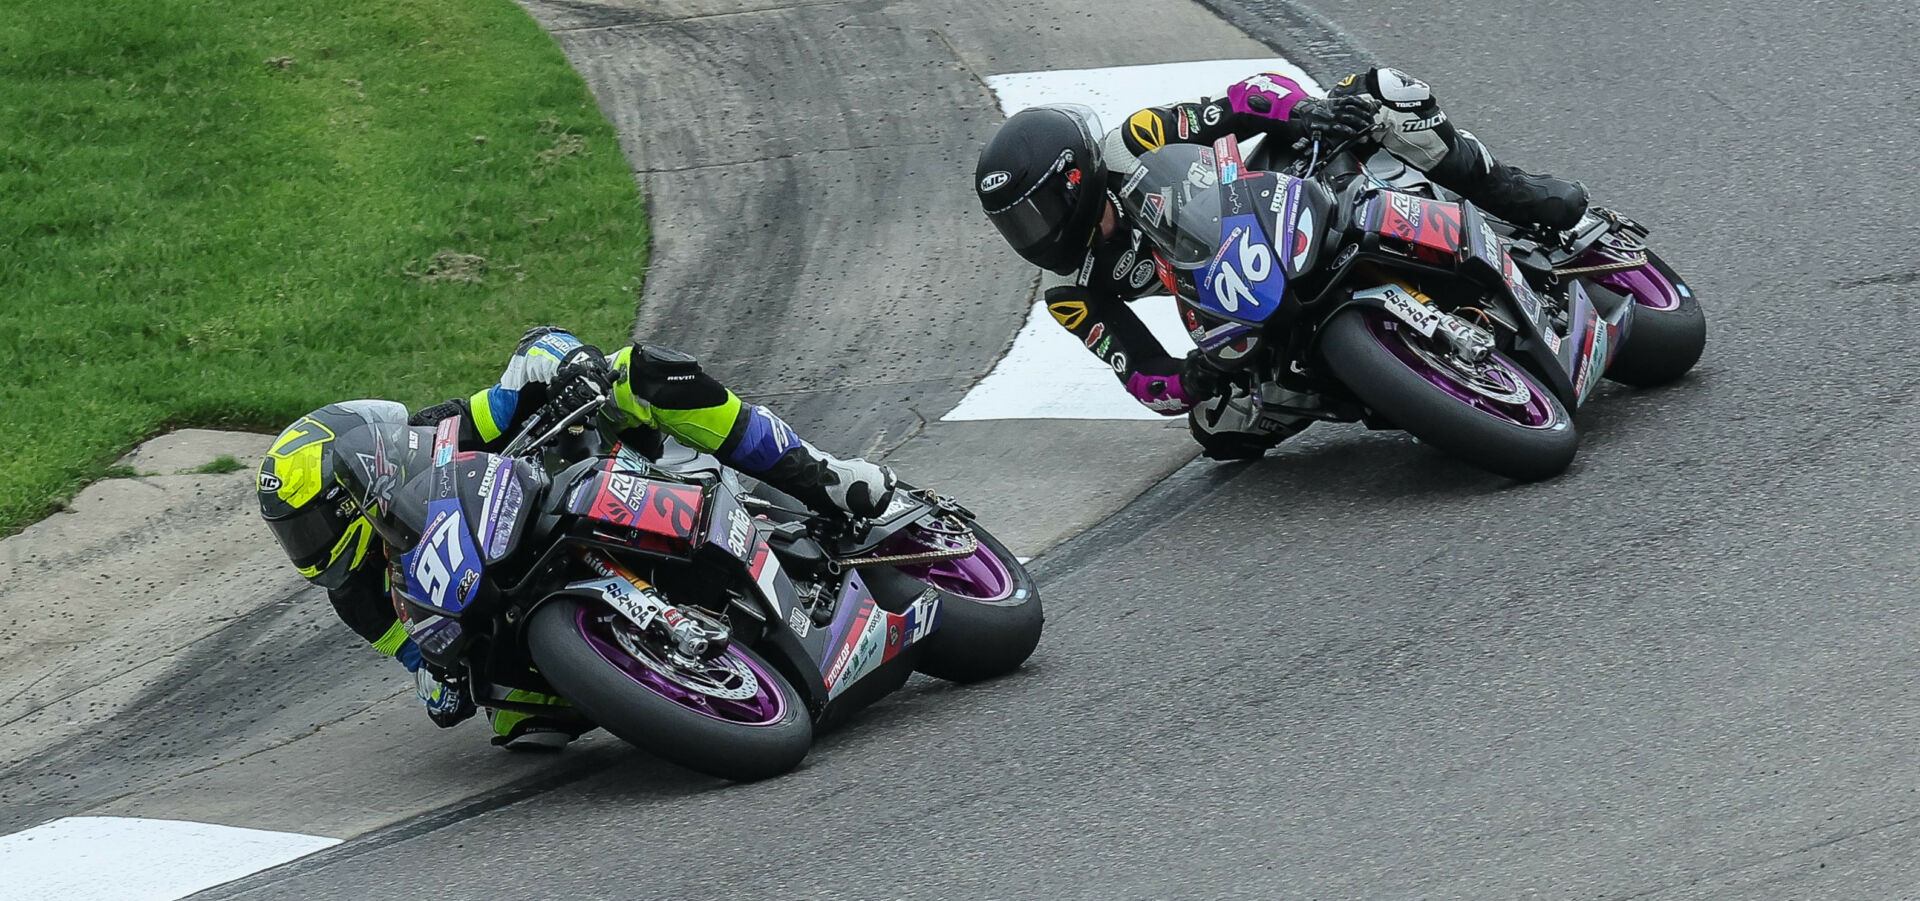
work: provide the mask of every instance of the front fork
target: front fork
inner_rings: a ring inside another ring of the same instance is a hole
[[[601,595],[612,607],[642,630],[666,642],[679,655],[692,661],[709,661],[724,654],[730,640],[730,632],[724,625],[700,610],[673,605],[652,585],[617,562],[598,552],[588,551],[583,556],[588,566],[605,579],[622,581],[631,587],[629,591],[616,584],[604,588]]]

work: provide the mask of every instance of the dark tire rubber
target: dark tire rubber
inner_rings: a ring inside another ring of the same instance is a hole
[[[974,529],[977,539],[1007,566],[1013,582],[1013,593],[1007,599],[995,602],[981,601],[941,591],[941,619],[937,630],[920,644],[915,668],[926,675],[959,683],[975,682],[1004,675],[1018,669],[1034,651],[1041,637],[1044,619],[1038,587],[1014,555],[989,532],[975,524]]]
[[[1648,388],[1666,384],[1679,379],[1694,367],[1702,355],[1706,341],[1706,319],[1697,299],[1689,293],[1680,297],[1679,307],[1669,310],[1659,310],[1636,303],[1630,335],[1604,373],[1606,378],[1637,388]],[[1650,261],[1668,280],[1676,284],[1681,283],[1676,274],[1656,255],[1649,252]]]
[[[809,712],[797,692],[773,667],[744,646],[732,646],[769,675],[785,699],[785,713],[779,721],[761,726],[728,723],[687,708],[647,688],[605,659],[580,635],[575,616],[584,603],[578,598],[558,597],[539,606],[527,628],[529,651],[541,674],[565,697],[596,723],[632,745],[680,766],[724,779],[747,782],[779,775],[795,768],[811,748],[813,730]]]
[[[1578,449],[1578,433],[1569,415],[1556,397],[1545,395],[1560,420],[1552,428],[1536,429],[1509,422],[1464,404],[1414,371],[1375,339],[1363,317],[1363,308],[1351,307],[1335,315],[1322,330],[1319,351],[1335,375],[1366,405],[1415,437],[1484,470],[1519,481],[1538,481],[1558,475],[1569,466]]]

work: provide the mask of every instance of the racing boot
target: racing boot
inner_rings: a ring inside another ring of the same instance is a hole
[[[1314,421],[1310,418],[1282,415],[1263,411],[1258,400],[1240,386],[1232,386],[1229,390],[1194,407],[1189,413],[1189,433],[1202,447],[1204,457],[1223,461],[1244,461],[1260,459],[1270,449],[1303,430]]]
[[[816,513],[840,512],[859,518],[874,518],[885,512],[891,502],[896,479],[891,469],[858,458],[840,459],[824,452],[798,437],[792,428],[769,409],[755,404],[743,405],[739,420],[716,454],[720,460],[803,502]]]
[[[897,479],[889,468],[859,458],[841,459],[821,451],[803,441],[779,458],[772,467],[756,475],[767,484],[798,499],[816,512],[838,511],[860,518],[876,518],[887,510],[891,502]]]
[[[1465,130],[1455,130],[1447,155],[1427,173],[1434,181],[1459,194],[1488,213],[1516,225],[1531,225],[1557,230],[1571,229],[1580,221],[1588,207],[1589,191],[1580,182],[1529,173],[1496,160],[1477,138]]]
[[[495,734],[491,744],[513,751],[555,752],[561,750],[591,727],[584,719],[564,714],[544,715],[489,708],[488,715]],[[562,698],[514,688],[506,694],[506,700],[528,703],[548,704],[560,707],[571,706]]]
[[[1494,216],[1515,224],[1565,230],[1577,224],[1588,206],[1588,191],[1581,183],[1526,172],[1495,160],[1483,143],[1467,131],[1454,126],[1426,83],[1394,68],[1375,68],[1367,72],[1364,82],[1357,76],[1349,77],[1329,92],[1334,95],[1366,93],[1379,103],[1375,130],[1382,147],[1394,156],[1428,174],[1437,184],[1456,192]]]

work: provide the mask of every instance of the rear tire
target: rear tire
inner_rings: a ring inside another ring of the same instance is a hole
[[[756,670],[764,691],[778,692],[785,705],[775,721],[757,725],[725,721],[690,708],[648,687],[608,660],[587,639],[579,625],[582,612],[591,613],[581,599],[563,596],[551,599],[537,609],[527,627],[529,652],[542,675],[565,697],[593,721],[634,746],[688,769],[735,781],[753,781],[785,773],[799,764],[812,746],[812,721],[797,691],[770,665],[743,645],[731,645],[725,653],[743,658]]]
[[[999,600],[981,600],[950,591],[934,581],[926,582],[941,593],[941,622],[933,634],[921,642],[915,669],[929,676],[960,683],[976,682],[1004,675],[1018,669],[1034,651],[1041,637],[1044,619],[1040,596],[1033,580],[1013,554],[991,534],[976,524],[971,526],[979,543],[1005,566],[1012,586],[1009,595]]]
[[[1701,357],[1706,341],[1706,319],[1696,297],[1689,290],[1674,292],[1679,304],[1667,310],[1641,303],[1636,292],[1630,335],[1604,373],[1606,378],[1637,388],[1649,388],[1673,382],[1690,371]],[[1671,286],[1684,284],[1663,260],[1648,250],[1649,263]]]
[[[1367,406],[1410,434],[1479,468],[1518,481],[1536,481],[1556,476],[1569,466],[1578,448],[1578,434],[1567,412],[1557,397],[1522,367],[1496,352],[1496,360],[1525,383],[1531,396],[1545,402],[1546,425],[1529,426],[1472,406],[1441,388],[1382,343],[1397,339],[1398,320],[1377,307],[1353,306],[1337,314],[1322,328],[1319,351],[1335,375]],[[1394,333],[1377,337],[1374,329],[1395,323]],[[1377,317],[1378,326],[1370,324],[1367,317]]]

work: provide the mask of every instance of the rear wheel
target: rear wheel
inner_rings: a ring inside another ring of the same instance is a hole
[[[751,781],[785,773],[798,765],[811,747],[812,721],[796,690],[767,663],[744,646],[732,645],[712,661],[691,661],[679,656],[603,605],[565,596],[551,599],[537,609],[527,628],[529,651],[544,678],[592,720],[629,743],[681,766],[725,779]]]
[[[970,556],[924,565],[895,567],[902,573],[941,592],[941,609],[938,629],[920,644],[916,668],[927,675],[956,682],[974,682],[1010,673],[1026,661],[1040,641],[1044,618],[1037,586],[1015,556],[987,530],[968,522],[978,546]],[[949,547],[962,538],[955,532],[940,528],[941,519],[908,528],[881,549],[888,555]]]
[[[1706,319],[1696,297],[1676,273],[1654,253],[1646,250],[1648,265],[1593,278],[1608,289],[1630,296],[1635,304],[1630,334],[1604,373],[1607,378],[1636,387],[1652,387],[1672,382],[1690,371],[1703,353],[1706,337]],[[1618,259],[1605,250],[1597,250],[1581,259],[1582,266]]]
[[[1478,366],[1461,361],[1439,341],[1424,337],[1382,309],[1355,305],[1335,315],[1321,331],[1321,354],[1336,376],[1367,406],[1416,437],[1487,471],[1524,482],[1549,478],[1565,470],[1575,455],[1579,438],[1570,417],[1558,398],[1530,373],[1498,351]]]

